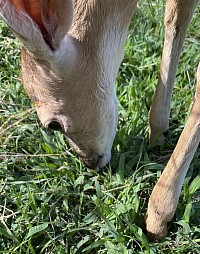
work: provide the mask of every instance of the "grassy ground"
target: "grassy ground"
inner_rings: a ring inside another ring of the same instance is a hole
[[[0,253],[34,253],[69,254],[92,253],[96,254],[167,253],[200,253],[200,180],[198,176],[200,163],[200,148],[196,153],[187,175],[174,219],[169,225],[169,235],[160,243],[150,243],[145,235],[144,216],[150,194],[152,189],[165,166],[175,146],[181,131],[187,118],[195,88],[195,71],[199,60],[200,22],[198,9],[190,27],[177,75],[173,98],[169,132],[165,145],[160,148],[153,148],[147,144],[148,130],[148,123],[147,116],[156,84],[161,55],[163,36],[163,19],[164,7],[162,1],[157,0],[150,4],[147,0],[141,2],[131,24],[130,30],[125,49],[125,56],[117,80],[117,90],[119,101],[119,130],[114,143],[111,163],[99,172],[85,168],[65,141],[62,135],[58,133],[48,133],[43,130],[35,112],[21,85],[19,73],[20,67],[20,46],[8,28],[0,20],[0,173]]]

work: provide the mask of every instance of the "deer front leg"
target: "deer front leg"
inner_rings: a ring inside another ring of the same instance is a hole
[[[151,142],[159,133],[161,135],[159,140],[162,144],[164,136],[163,138],[162,134],[168,130],[169,122],[170,108],[173,87],[177,68],[187,29],[190,22],[196,6],[199,0],[167,0],[166,3],[165,26],[165,37],[159,76],[157,87],[149,114],[150,133],[149,137]]]
[[[156,185],[154,188],[149,201],[147,213],[147,218],[146,222],[148,235],[150,239],[159,241],[165,237],[167,233],[167,224],[172,218],[176,209],[182,185],[183,185],[184,179],[192,159],[199,143],[200,139],[200,63],[197,72],[197,86],[194,103],[187,122],[174,151],[166,167]]]

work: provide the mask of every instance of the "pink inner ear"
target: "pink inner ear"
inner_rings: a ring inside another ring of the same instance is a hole
[[[44,25],[41,17],[41,13],[44,11],[44,7],[41,0],[8,0],[11,4],[15,6],[15,8],[22,11],[27,13],[33,20],[38,26],[42,34],[44,39],[48,45],[52,48],[51,43],[50,36]],[[49,16],[48,13],[45,13],[45,17],[48,21]]]

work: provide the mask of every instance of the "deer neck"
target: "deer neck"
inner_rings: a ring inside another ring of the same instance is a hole
[[[123,47],[126,39],[129,23],[138,0],[91,0],[87,1],[83,0],[74,0],[74,17],[71,29],[70,28],[69,35],[81,46],[81,50],[90,54],[90,57],[101,60],[108,66],[113,64],[113,60],[117,65],[117,70],[123,57]]]

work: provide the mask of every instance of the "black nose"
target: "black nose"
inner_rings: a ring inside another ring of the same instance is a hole
[[[100,160],[102,159],[102,156],[98,155],[94,156],[90,158],[86,158],[80,157],[83,162],[87,167],[91,169],[95,169],[98,168]]]
[[[53,121],[49,123],[48,122],[47,129],[49,129],[55,131],[63,131],[63,129],[61,125],[58,121]]]

